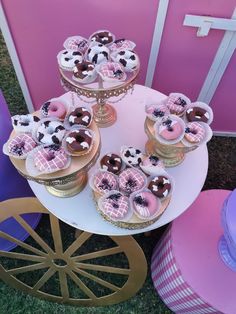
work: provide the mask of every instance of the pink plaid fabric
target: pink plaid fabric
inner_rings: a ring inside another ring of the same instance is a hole
[[[65,166],[68,161],[68,157],[63,148],[59,148],[61,149],[55,151],[49,148],[42,148],[35,153],[34,160],[35,165],[38,170],[42,172],[50,172],[54,171],[59,170],[65,167]]]
[[[118,186],[117,181],[115,175],[109,172],[99,172],[94,176],[94,180],[93,182],[94,186],[98,191],[102,193],[107,192],[112,190],[116,190]]]
[[[34,141],[31,135],[27,134],[21,134],[10,140],[8,147],[9,153],[11,153],[13,155],[19,156],[23,156],[32,150],[37,146],[36,142]]]
[[[207,313],[220,314],[224,314],[219,311],[206,302],[196,293],[192,289],[189,284],[185,281],[183,277],[173,254],[172,242],[171,237],[171,227],[169,229],[155,248],[153,252],[151,266],[151,273],[153,282],[156,289],[159,295],[164,302],[174,313],[181,314],[203,314]]]
[[[103,77],[118,79],[122,79],[125,75],[124,71],[122,67],[119,63],[112,62],[108,62],[103,64],[102,64],[99,71]],[[117,71],[121,71],[119,73],[119,76],[116,76]]]
[[[125,217],[128,212],[129,208],[128,198],[122,195],[118,200],[114,200],[107,198],[102,202],[102,208],[104,213],[112,219],[121,219]]]
[[[197,122],[192,122],[187,124],[187,127],[185,131],[185,137],[189,142],[194,143],[198,143],[202,141],[204,139],[205,135],[205,130],[203,126]]]
[[[145,183],[145,181],[144,177],[140,172],[135,169],[131,168],[128,168],[121,172],[121,173],[119,176],[119,186],[120,190],[127,194],[131,194],[131,193],[136,191],[139,190],[144,187]]]
[[[181,101],[184,104],[185,101],[180,97],[178,96],[176,96],[172,95],[174,96],[169,96],[167,102],[167,104],[166,104],[168,108],[171,112],[174,112],[178,114],[182,113],[185,109],[185,105],[183,105],[181,105]]]

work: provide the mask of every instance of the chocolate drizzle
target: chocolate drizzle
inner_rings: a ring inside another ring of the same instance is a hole
[[[137,195],[134,199],[134,202],[139,205],[143,207],[147,207],[148,205],[148,201],[145,199],[141,197],[141,195],[139,195],[138,197]]]

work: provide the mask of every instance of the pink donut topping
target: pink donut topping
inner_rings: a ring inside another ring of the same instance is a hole
[[[160,205],[156,197],[150,192],[146,191],[143,191],[139,193],[134,197],[133,202],[134,209],[138,216],[139,217],[142,219],[146,219],[150,218],[154,216],[158,213]]]
[[[206,133],[204,128],[200,123],[196,122],[192,122],[187,124],[187,128],[185,130],[185,139],[191,143],[200,143],[204,138]]]
[[[181,136],[182,135],[184,130],[183,129],[181,124],[176,120],[175,120],[168,119],[161,123],[161,124],[159,127],[159,133],[162,138],[168,141],[169,140],[174,140]]]
[[[65,104],[59,101],[55,100],[56,101],[49,101],[45,103],[44,104],[41,109],[43,115],[49,117],[55,117],[60,119],[64,119],[66,114],[66,109]]]
[[[41,172],[52,172],[63,169],[66,165],[68,161],[68,156],[63,148],[58,147],[54,145],[46,147],[45,147],[37,151],[34,156],[34,163],[36,168]]]
[[[98,192],[103,193],[113,190],[116,190],[118,186],[116,176],[113,174],[109,172],[104,171],[100,171],[96,173],[93,180],[93,184],[95,188]]]
[[[106,62],[100,66],[99,73],[102,77],[106,79],[107,78],[111,80],[124,80],[126,79],[126,75],[122,67],[119,63],[111,62]]]
[[[146,113],[151,116],[152,119],[156,121],[156,120],[160,120],[166,115],[170,114],[170,112],[166,105],[162,104],[163,105],[151,105],[146,108]]]
[[[129,201],[127,197],[123,195],[119,192],[114,192],[103,200],[102,203],[102,210],[106,215],[115,220],[122,219],[127,215],[129,208]]]
[[[34,140],[31,135],[27,134],[21,134],[10,140],[10,141],[8,145],[8,150],[11,155],[18,157],[24,157],[37,146],[36,142]]]
[[[172,114],[180,114],[184,112],[186,108],[187,104],[187,103],[184,99],[179,96],[175,95],[170,95],[167,101],[167,104],[166,104]]]
[[[122,171],[119,176],[119,187],[121,191],[128,195],[132,193],[133,192],[137,191],[144,187],[145,183],[145,178],[143,174],[137,170],[132,168],[129,168]]]

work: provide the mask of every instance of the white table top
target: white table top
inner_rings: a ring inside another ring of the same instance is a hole
[[[208,166],[208,153],[207,148],[204,144],[196,150],[187,154],[183,163],[176,167],[166,169],[173,177],[175,181],[175,186],[169,206],[159,220],[150,226],[142,229],[131,230],[119,228],[104,220],[96,210],[94,202],[92,198],[92,192],[88,184],[80,194],[70,198],[58,198],[48,193],[44,186],[29,180],[30,186],[38,199],[47,209],[61,220],[74,227],[91,233],[116,236],[137,234],[155,229],[169,223],[185,211],[194,201],[200,192],[206,178]],[[137,147],[144,151],[145,144],[148,139],[144,131],[144,122],[145,118],[144,107],[147,101],[158,100],[166,96],[154,90],[140,85],[135,85],[134,91],[132,95],[130,93],[122,100],[114,105],[117,111],[118,120],[112,127],[100,129],[102,143],[101,156],[107,152],[119,152],[121,145],[127,145]],[[68,92],[63,98],[70,97]]]

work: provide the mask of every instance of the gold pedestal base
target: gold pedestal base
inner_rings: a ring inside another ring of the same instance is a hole
[[[116,112],[114,108],[111,105],[107,104],[97,104],[93,106],[93,109],[94,119],[96,123],[99,128],[103,128],[108,127],[114,124],[117,118]]]
[[[184,152],[180,149],[177,148],[179,147],[171,147],[171,145],[163,145],[153,140],[148,140],[145,146],[146,153],[149,155],[155,155],[162,159],[164,163],[165,167],[173,167],[179,165],[184,160],[185,156]]]
[[[65,198],[74,196],[79,193],[83,190],[87,183],[88,178],[86,173],[78,174],[74,181],[64,184],[57,185],[53,186],[46,186],[47,191],[51,194],[55,196]]]

